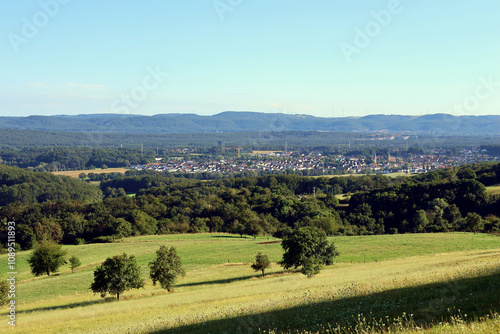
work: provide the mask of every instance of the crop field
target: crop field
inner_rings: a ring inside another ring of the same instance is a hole
[[[51,172],[52,174],[57,175],[70,176],[68,177],[78,178],[81,173],[86,173],[84,174],[93,173],[97,174],[104,173],[112,173],[116,172],[120,173],[125,174],[125,172],[131,170],[128,168],[107,168],[109,169],[104,169],[84,170],[62,171],[55,172]]]
[[[495,333],[500,327],[500,277],[500,237],[495,235],[463,233],[341,237],[332,238],[340,253],[334,264],[323,269],[319,275],[310,278],[293,271],[285,271],[274,262],[281,260],[282,249],[278,239],[263,237],[247,238],[226,234],[198,234],[131,237],[115,243],[63,246],[68,252],[67,257],[77,256],[83,264],[73,274],[67,264],[56,274],[34,278],[26,261],[31,251],[18,252],[16,260],[17,271],[16,300],[16,330],[8,329],[5,306],[0,312],[0,333],[260,333],[284,333],[371,332],[384,331],[416,333],[450,333],[480,330],[485,333]],[[114,297],[104,298],[93,294],[89,288],[93,278],[93,269],[107,258],[124,252],[137,258],[146,286],[142,289],[126,291],[118,302]],[[148,265],[160,245],[176,246],[187,275],[179,279],[174,292],[167,293],[158,286],[154,287],[148,277]],[[249,267],[259,251],[268,255],[273,264],[264,278]],[[6,272],[7,255],[0,255],[1,271]]]

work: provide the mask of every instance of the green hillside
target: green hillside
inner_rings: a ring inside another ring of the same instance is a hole
[[[391,323],[405,313],[414,315],[408,326],[416,326],[417,322],[428,325],[457,315],[466,312],[469,320],[476,316],[485,316],[500,309],[500,277],[498,273],[500,254],[500,237],[494,235],[463,233],[333,237],[340,254],[335,263],[310,280],[300,273],[284,272],[275,262],[281,259],[282,250],[279,240],[270,238],[246,238],[225,234],[207,234],[134,237],[110,244],[95,244],[63,247],[68,251],[67,257],[78,256],[83,264],[72,274],[67,264],[59,273],[48,277],[33,278],[26,261],[31,251],[20,252],[17,256],[17,333],[74,333],[82,332],[115,333],[131,332],[222,333],[250,332],[258,329],[284,331],[288,328],[317,331],[340,322],[344,326],[357,324],[358,313],[369,319],[387,316]],[[126,291],[119,302],[114,298],[103,299],[91,293],[89,286],[93,279],[93,269],[107,258],[124,252],[136,256],[146,283],[145,289]],[[160,245],[175,246],[182,259],[187,275],[179,280],[174,293],[165,293],[160,287],[153,287],[149,279],[147,265],[153,258]],[[258,251],[268,254],[273,264],[267,276],[263,278],[249,267]],[[437,313],[428,310],[440,297],[443,301],[436,306],[444,309]],[[6,322],[0,325],[0,332],[8,332]],[[7,255],[1,255],[0,263],[7,264]],[[0,313],[3,319],[7,313],[4,307]]]
[[[40,203],[48,201],[63,200],[75,200],[85,202],[92,202],[101,200],[102,196],[102,192],[96,187],[69,177],[58,176],[47,173],[36,173],[32,171],[0,164],[0,207],[15,202],[20,202],[25,204]]]

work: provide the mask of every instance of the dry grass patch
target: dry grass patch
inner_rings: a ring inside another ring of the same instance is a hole
[[[93,173],[97,174],[106,173],[113,173],[117,172],[120,173],[125,174],[125,172],[131,170],[128,168],[107,168],[109,169],[104,169],[84,170],[64,171],[51,172],[52,174],[57,175],[70,176],[68,177],[78,178],[81,173],[86,173],[84,174]]]

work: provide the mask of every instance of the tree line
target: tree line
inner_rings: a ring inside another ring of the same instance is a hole
[[[102,187],[115,190],[119,188],[137,192],[135,197],[125,196],[107,198],[86,203],[77,199],[52,200],[41,203],[11,203],[0,209],[2,221],[15,221],[18,227],[16,239],[23,249],[31,249],[37,242],[47,239],[65,243],[86,242],[108,242],[120,238],[135,235],[211,232],[226,232],[244,235],[272,235],[280,237],[299,227],[317,227],[329,235],[360,235],[416,232],[477,231],[500,232],[500,197],[486,194],[485,184],[499,184],[499,163],[489,163],[449,169],[414,177],[392,178],[380,175],[357,177],[312,178],[295,175],[266,176],[209,181],[203,181],[168,177],[163,174],[133,175],[103,182]],[[350,199],[339,200],[336,195],[350,193]]]
[[[7,165],[23,168],[31,168],[35,171],[50,172],[64,170],[77,170],[92,169],[106,167],[112,168],[119,167],[128,167],[135,164],[142,164],[155,162],[154,153],[152,150],[141,151],[140,149],[103,148],[79,147],[29,147],[31,148],[11,149],[0,149],[0,163]]]
[[[373,141],[370,133],[329,131],[324,132],[314,131],[283,131],[188,133],[169,134],[161,133],[121,133],[79,132],[1,129],[0,134],[1,147],[8,149],[14,148],[23,149],[27,147],[79,147],[110,148],[123,147],[129,149],[140,150],[141,144],[146,149],[154,150],[158,147],[163,148],[183,148],[220,147],[222,143],[227,147],[235,147],[239,146],[256,150],[283,150],[286,142],[291,150],[337,149],[346,150],[351,146],[350,142],[358,147],[397,148],[403,149],[409,146],[415,146],[429,148],[476,147],[481,145],[498,146],[498,138],[494,136],[485,137],[477,136],[455,135],[450,134],[412,137],[407,140],[387,140]]]

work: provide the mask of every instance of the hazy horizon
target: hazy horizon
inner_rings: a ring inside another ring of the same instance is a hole
[[[204,117],[209,117],[219,115],[225,113],[245,113],[280,114],[292,116],[303,116],[323,118],[360,118],[372,116],[401,116],[418,118],[419,117],[428,116],[445,115],[457,117],[470,117],[493,116],[500,116],[500,114],[494,114],[476,115],[472,114],[456,115],[445,113],[422,114],[418,115],[412,114],[384,114],[380,113],[376,114],[357,115],[333,116],[326,116],[307,114],[275,112],[267,112],[244,110],[239,111],[227,110],[226,111],[216,112],[212,114],[201,114],[193,112],[191,113],[174,113],[176,112],[169,113],[147,114],[129,113],[125,114],[108,112],[110,113],[90,113],[68,114],[48,114],[42,115],[38,114],[22,115],[17,116],[15,115],[0,115],[0,117],[34,117],[38,116],[51,117],[59,117],[94,116],[114,115],[119,116],[141,116],[150,117],[166,115],[194,115]]]

